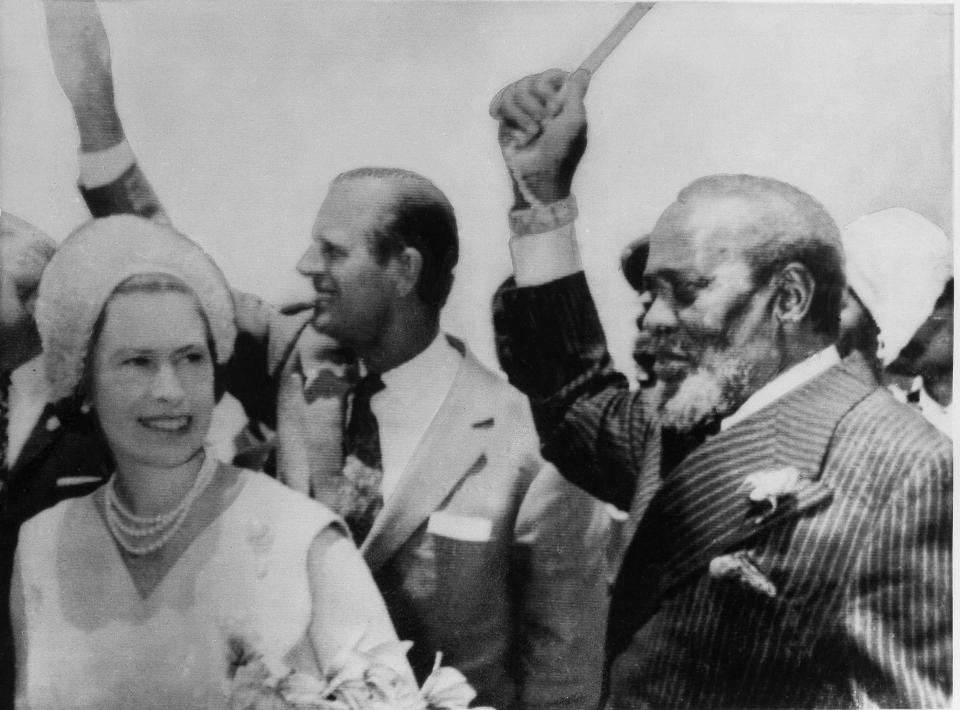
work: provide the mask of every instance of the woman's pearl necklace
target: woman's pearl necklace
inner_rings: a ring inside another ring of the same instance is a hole
[[[181,527],[192,505],[212,480],[217,469],[216,458],[209,452],[205,452],[202,465],[191,487],[181,501],[170,510],[160,514],[148,516],[136,515],[123,504],[116,491],[116,475],[112,476],[105,488],[105,507],[107,523],[111,533],[124,551],[134,556],[142,556],[153,552],[164,546]]]

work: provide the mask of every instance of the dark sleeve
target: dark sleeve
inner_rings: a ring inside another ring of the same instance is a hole
[[[639,393],[630,392],[626,378],[613,368],[599,319],[582,272],[533,288],[517,288],[509,281],[498,290],[494,300],[494,323],[499,361],[512,384],[529,396],[545,459],[551,461],[565,477],[595,496],[624,510],[629,510],[646,443],[646,416]]]
[[[243,331],[238,333],[233,356],[223,368],[223,383],[225,390],[239,401],[248,417],[272,429],[276,429],[277,388],[275,380],[269,371],[268,354],[268,342]]]
[[[276,431],[277,425],[278,372],[289,355],[305,320],[281,316],[275,308],[252,294],[234,290],[233,295],[236,313],[237,335],[233,356],[225,367],[223,384],[226,390],[239,401],[248,417]]]
[[[92,216],[98,218],[119,214],[131,214],[169,224],[169,220],[158,197],[138,164],[134,163],[119,177],[109,184],[94,188],[87,188],[82,185],[78,186]]]

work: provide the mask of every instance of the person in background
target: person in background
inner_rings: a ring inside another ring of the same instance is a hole
[[[636,321],[637,331],[633,351],[633,357],[637,370],[637,382],[641,388],[654,388],[657,384],[654,368],[653,340],[648,330],[643,328],[643,320],[652,302],[652,295],[643,282],[643,273],[649,253],[649,238],[645,236],[631,242],[624,251],[621,257],[621,271],[629,284],[637,294],[639,299],[639,311]]]
[[[379,586],[400,636],[414,642],[409,659],[420,680],[431,670],[437,650],[476,687],[479,703],[500,708],[593,708],[599,696],[603,626],[608,594],[605,571],[608,522],[601,505],[562,477],[542,460],[529,406],[522,395],[477,360],[463,341],[440,331],[439,322],[458,260],[459,242],[455,212],[444,194],[425,177],[402,169],[371,167],[347,172],[334,179],[316,217],[309,246],[297,269],[314,283],[315,301],[301,314],[285,316],[251,296],[235,294],[240,332],[225,384],[254,419],[264,419],[278,434],[278,478],[328,505],[345,518]],[[97,129],[97,113],[110,113],[105,124],[118,142],[81,156],[83,164],[98,167],[96,184],[81,174],[81,189],[94,215],[131,211],[148,216],[164,214],[122,135],[113,105],[106,37],[101,30],[59,59],[69,42],[50,46],[82,133]],[[359,361],[363,378],[348,375]]]
[[[0,215],[0,597],[8,598],[14,552],[21,524],[34,515],[66,498],[89,493],[106,479],[107,459],[97,442],[94,431],[51,394],[43,374],[40,339],[33,317],[38,287],[43,270],[56,249],[56,243],[39,229],[4,210]],[[0,613],[0,706],[8,708],[12,704],[13,682],[13,644],[6,606]]]
[[[218,391],[218,371],[231,357],[236,333],[232,298],[220,271],[198,246],[171,230],[131,215],[90,222],[65,240],[49,264],[40,286],[35,315],[43,343],[46,380],[55,400],[69,402],[79,417],[91,419],[111,457],[111,478],[95,492],[59,504],[24,523],[17,548],[10,602],[17,657],[17,708],[225,708],[234,649],[240,646],[320,679],[345,651],[367,652],[385,643],[397,643],[392,656],[380,658],[415,690],[413,679],[383,602],[344,525],[328,508],[297,494],[264,475],[221,464],[205,444]]]
[[[941,229],[922,216],[906,208],[895,207],[864,215],[846,226],[841,232],[846,262],[847,287],[844,296],[838,345],[842,356],[856,358],[868,381],[887,384],[890,378],[884,370],[893,363],[931,314],[946,284],[952,277],[952,247],[949,239]]]
[[[644,320],[653,302],[653,295],[644,283],[643,276],[650,249],[649,235],[645,235],[630,243],[621,255],[620,267],[624,277],[637,294],[639,310],[635,323],[637,328],[632,355],[636,369],[636,378],[642,396],[646,401],[645,406],[655,411],[658,407],[663,393],[663,383],[657,380],[655,368],[655,353],[656,341],[651,331],[644,327]],[[608,504],[608,509],[615,523],[611,535],[611,586],[615,583],[623,557],[640,521],[642,511],[633,506],[630,511],[622,511],[612,504]]]
[[[905,400],[920,409],[925,418],[949,436],[953,437],[952,402],[953,370],[953,277],[946,284],[930,315],[896,359],[885,371],[888,379],[903,378],[909,382],[905,388],[895,387],[895,396],[905,391]]]
[[[3,547],[16,545],[16,530],[24,520],[65,497],[87,493],[102,482],[105,474],[102,453],[89,443],[91,432],[74,420],[50,391],[43,376],[40,338],[33,317],[38,287],[43,270],[56,249],[56,243],[40,230],[8,212],[0,212],[0,495],[3,525]],[[68,469],[61,465],[63,459],[72,461]]]
[[[506,289],[494,322],[517,370],[508,374],[530,397],[546,457],[566,476],[600,498],[641,517],[614,588],[608,625],[605,707],[947,707],[952,690],[951,604],[952,454],[949,440],[882,388],[865,383],[835,350],[844,276],[840,231],[818,201],[787,183],[748,175],[713,175],[696,180],[662,213],[651,233],[643,281],[654,297],[643,324],[655,336],[655,372],[666,387],[661,407],[654,411],[611,365],[602,329],[582,270],[573,228],[577,212],[570,185],[586,144],[586,73],[553,70],[518,81],[501,91],[490,105],[516,200],[509,219],[516,288]]]

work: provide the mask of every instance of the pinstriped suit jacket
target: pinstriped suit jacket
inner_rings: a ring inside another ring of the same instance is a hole
[[[849,365],[840,365],[705,443],[664,479],[648,453],[657,438],[656,418],[611,367],[603,337],[582,273],[533,289],[509,289],[500,293],[494,316],[505,365],[513,382],[530,394],[547,458],[579,485],[620,507],[640,506],[641,520],[618,576],[608,627],[608,707],[846,707],[868,700],[890,708],[947,706],[951,689],[951,517],[952,461],[949,441],[883,391],[863,382]],[[769,516],[757,515],[739,488],[745,475],[785,465],[794,465],[812,480],[807,489]],[[710,574],[710,560],[739,551],[769,586],[746,583],[741,577]]]

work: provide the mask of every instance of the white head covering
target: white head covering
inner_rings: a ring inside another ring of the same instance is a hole
[[[217,361],[224,364],[232,354],[236,332],[234,308],[231,293],[223,274],[209,256],[195,243],[169,228],[131,215],[119,215],[89,222],[64,240],[43,273],[38,292],[35,315],[43,346],[46,374],[54,401],[73,394],[83,374],[84,363],[94,325],[113,291],[128,278],[137,274],[162,273],[178,278],[194,293],[207,318],[216,350]]]
[[[894,207],[865,215],[846,226],[842,231],[843,247],[845,252],[847,282],[869,311],[880,331],[878,355],[885,366],[893,362],[918,329],[929,316],[946,283],[953,275],[951,242],[942,230],[924,217],[906,208]]]

